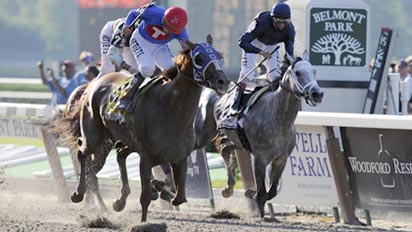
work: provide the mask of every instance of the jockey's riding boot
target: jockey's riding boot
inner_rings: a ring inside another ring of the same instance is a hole
[[[241,108],[241,103],[245,88],[245,85],[240,85],[237,89],[236,96],[235,100],[231,108],[230,115],[237,115],[239,112]]]
[[[131,85],[132,85],[124,96],[120,98],[120,103],[119,101],[118,109],[122,109],[129,113],[131,113],[132,108],[131,105],[132,99],[135,94],[138,90],[140,85],[142,84],[145,79],[140,73],[136,73],[137,74],[134,74],[132,82],[131,80]]]

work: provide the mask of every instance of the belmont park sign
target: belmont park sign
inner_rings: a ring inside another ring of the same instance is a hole
[[[363,9],[348,9],[326,8],[312,8],[310,13],[311,17],[310,22],[310,59],[313,65],[342,66],[365,66],[366,62],[366,46],[367,24],[367,11]]]

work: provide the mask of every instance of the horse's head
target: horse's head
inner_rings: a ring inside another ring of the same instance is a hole
[[[313,67],[310,62],[306,60],[299,57],[295,58],[291,57],[288,57],[291,64],[282,79],[281,83],[281,87],[286,90],[294,93],[297,98],[303,97],[306,101],[308,105],[312,106],[316,106],[320,104],[322,100],[323,96],[323,90],[319,86],[316,79],[316,71]]]
[[[222,95],[227,91],[230,81],[226,76],[223,71],[223,61],[219,53],[213,46],[209,44],[204,42],[195,44],[189,41],[185,41],[186,45],[189,49],[183,52],[184,56],[180,59],[178,58],[176,62],[181,73],[187,76],[192,77],[197,84],[205,86],[216,90],[218,94]]]

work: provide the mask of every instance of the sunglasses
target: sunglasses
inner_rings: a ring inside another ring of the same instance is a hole
[[[290,19],[282,19],[274,17],[272,18],[274,23],[283,24],[287,25],[288,24],[290,23]]]

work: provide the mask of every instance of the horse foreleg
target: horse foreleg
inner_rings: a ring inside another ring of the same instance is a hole
[[[265,186],[265,166],[261,160],[257,155],[255,155],[254,166],[255,177],[257,188],[257,193],[255,194],[254,199],[256,201],[258,208],[260,216],[260,218],[264,218],[264,208],[267,198],[267,196]]]
[[[286,158],[280,158],[272,161],[272,167],[271,172],[269,177],[271,182],[271,186],[268,192],[267,196],[267,200],[270,200],[274,198],[277,194],[277,188],[279,181],[280,178],[282,174],[286,164],[287,163],[287,156],[285,156]]]
[[[152,195],[152,187],[150,182],[151,180],[151,173],[152,163],[147,161],[142,158],[140,161],[140,166],[139,164],[140,169],[140,173],[142,189],[140,200],[141,205],[142,209],[142,216],[141,221],[144,222],[147,220],[148,207],[151,201]]]
[[[183,159],[180,163],[176,164],[172,164],[173,173],[174,181],[175,185],[176,195],[172,202],[173,206],[177,206],[185,202],[187,202],[185,192],[186,177],[187,171],[187,160]]]
[[[126,166],[126,159],[131,152],[127,147],[122,144],[123,143],[117,142],[116,145],[117,162],[118,162],[120,172],[122,184],[121,191],[121,196],[113,202],[113,209],[118,212],[123,210],[124,209],[126,204],[126,200],[131,191],[130,192],[130,188],[128,180],[128,176]]]
[[[86,189],[85,176],[85,154],[79,150],[77,155],[80,165],[80,175],[77,187],[77,191],[72,194],[71,197],[72,202],[77,203],[82,201],[83,200]]]
[[[233,170],[230,159],[232,150],[224,149],[221,154],[224,161],[224,164],[227,171],[227,178],[228,176],[227,184],[227,188],[226,186],[224,190],[222,190],[222,196],[226,198],[228,198],[232,196],[234,191],[233,187],[235,184],[235,180]]]

